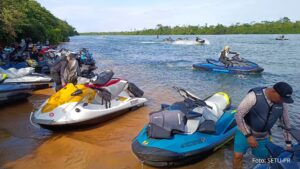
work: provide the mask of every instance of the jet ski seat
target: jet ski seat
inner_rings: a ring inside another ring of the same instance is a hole
[[[185,132],[188,134],[192,134],[198,130],[199,126],[203,125],[207,126],[203,128],[213,128],[212,125],[217,122],[219,118],[223,115],[225,110],[230,106],[230,100],[229,96],[225,93],[221,92],[218,92],[205,100],[205,101],[208,106],[212,107],[212,109],[211,109],[207,107],[196,107],[193,111],[194,113],[198,113],[202,115],[199,117],[187,119],[186,128]],[[210,133],[211,131],[213,129],[210,129]],[[208,124],[209,121],[209,126]]]
[[[108,90],[111,94],[112,96],[111,98],[113,99],[119,96],[120,93],[124,90],[128,83],[127,81],[121,80],[119,82],[106,87],[102,87]]]
[[[127,81],[122,80],[118,80],[118,82],[116,83],[114,83],[108,86],[102,87],[101,88],[106,90],[107,91],[111,94],[111,100],[114,99],[119,96],[122,91],[126,88],[127,88],[128,84]],[[102,101],[102,99],[100,95],[98,94],[96,94],[94,101],[94,102],[101,103]]]
[[[224,111],[225,110],[230,107],[230,99],[229,95],[223,92],[218,92],[205,100],[206,104],[212,107],[212,112],[218,119],[223,115]]]
[[[178,102],[170,106],[164,104],[161,111],[150,113],[150,122],[148,128],[148,133],[149,137],[156,138],[170,138],[173,132],[179,132],[185,134],[192,134],[198,131],[205,133],[211,134],[215,133],[215,126],[216,122],[220,119],[224,112],[230,105],[230,98],[226,93],[220,92],[209,97],[205,101],[212,109],[208,107],[204,106],[190,107],[187,102]]]

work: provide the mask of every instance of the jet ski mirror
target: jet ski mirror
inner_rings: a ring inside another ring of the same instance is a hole
[[[84,92],[80,89],[77,89],[76,91],[71,94],[71,96],[77,96],[83,93]]]

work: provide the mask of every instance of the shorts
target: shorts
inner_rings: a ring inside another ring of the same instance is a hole
[[[269,157],[269,153],[265,145],[270,142],[270,138],[269,137],[264,139],[256,140],[258,144],[259,145],[255,148],[251,148],[249,144],[248,143],[246,136],[239,130],[238,129],[235,135],[234,142],[234,152],[236,152],[240,153],[245,154],[250,147],[252,150],[252,154],[256,156],[257,158],[264,159]]]

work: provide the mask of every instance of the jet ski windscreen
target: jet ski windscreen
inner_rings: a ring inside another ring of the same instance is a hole
[[[102,72],[99,74],[97,76],[96,80],[92,81],[92,83],[99,85],[104,85],[110,80],[111,80],[114,74],[113,71],[109,70],[105,70],[107,71]]]

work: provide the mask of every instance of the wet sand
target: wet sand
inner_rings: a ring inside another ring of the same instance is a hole
[[[138,133],[148,121],[148,113],[159,108],[159,103],[170,103],[180,98],[173,91],[163,90],[157,90],[151,93],[146,93],[146,97],[151,98],[147,105],[137,110],[129,112],[112,120],[101,124],[78,130],[52,133],[53,132],[43,129],[39,129],[31,126],[28,120],[30,112],[39,105],[54,92],[51,88],[34,92],[36,93],[26,102],[7,106],[1,110],[1,122],[0,139],[1,151],[0,158],[1,166],[6,169],[22,169],[26,168],[35,169],[51,169],[55,168],[74,169],[138,169],[142,168],[147,169],[153,168],[143,164],[137,159],[131,150],[131,141]],[[232,154],[232,146],[228,145],[202,161],[182,168],[186,169],[199,168],[197,169],[218,168],[231,168]]]

